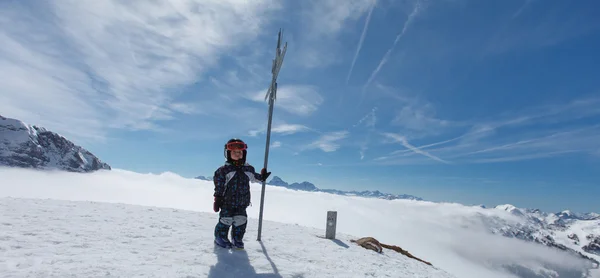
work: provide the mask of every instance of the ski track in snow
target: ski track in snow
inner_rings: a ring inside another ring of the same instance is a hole
[[[380,255],[349,242],[350,236],[337,233],[337,241],[320,238],[324,234],[323,230],[295,225],[264,221],[263,230],[262,243],[256,240],[256,223],[249,223],[245,239],[246,251],[232,251],[216,247],[213,242],[213,230],[217,220],[217,214],[172,209],[121,204],[33,199],[1,198],[0,204],[0,272],[5,277],[248,277],[454,277],[436,267],[432,267],[389,250]]]

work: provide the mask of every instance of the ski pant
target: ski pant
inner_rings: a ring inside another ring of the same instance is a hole
[[[228,238],[229,228],[233,225],[231,232],[232,240],[237,241],[242,241],[246,230],[247,222],[247,213],[245,207],[222,207],[219,214],[219,221],[215,227],[215,237],[219,237],[224,239]]]

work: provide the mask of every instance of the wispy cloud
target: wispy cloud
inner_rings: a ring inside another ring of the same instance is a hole
[[[275,141],[271,143],[270,147],[273,148],[278,148],[282,146],[282,143],[279,141]]]
[[[600,141],[600,125],[576,129],[570,129],[566,131],[538,131],[528,135],[524,134],[519,136],[509,135],[505,135],[499,139],[495,139],[479,142],[475,145],[471,145],[459,153],[453,155],[453,157],[463,160],[482,163],[485,162],[500,162],[524,160],[557,156],[574,153],[590,153],[594,151]],[[452,147],[444,151],[447,152],[452,152]],[[499,144],[499,142],[511,142],[504,144]],[[540,133],[545,135],[539,136]]]
[[[346,80],[346,84],[348,84],[351,75],[356,61],[358,57],[364,41],[368,28],[371,18],[372,13],[377,3],[377,0],[373,0],[370,8],[366,18],[362,33],[357,46],[356,51],[353,58]]]
[[[295,124],[283,124],[273,128],[272,131],[278,133],[286,135],[287,134],[292,134],[300,132],[302,132],[310,130],[311,129],[303,125]]]
[[[382,93],[384,97],[392,99],[394,105],[389,108],[395,114],[390,123],[393,127],[399,129],[398,131],[406,136],[410,139],[424,137],[438,134],[442,134],[449,129],[464,126],[465,124],[438,116],[436,107],[428,100],[409,91],[390,87],[377,83],[377,88],[376,93]]]
[[[302,2],[309,6],[307,10],[302,12],[301,22],[305,29],[298,36],[297,45],[295,48],[294,61],[302,67],[311,68],[324,67],[341,61],[342,56],[337,49],[341,49],[345,46],[338,41],[339,36],[345,25],[350,22],[357,20],[372,7],[372,0],[349,0],[340,2],[336,0],[311,0]]]
[[[584,154],[592,155],[597,152],[600,140],[600,125],[596,124],[600,113],[598,108],[599,98],[581,98],[563,105],[549,105],[534,107],[519,113],[511,117],[503,116],[489,121],[481,120],[470,122],[471,128],[461,135],[411,148],[405,145],[408,150],[399,150],[378,158],[377,161],[400,161],[404,163],[413,158],[408,155],[416,150],[425,152],[430,155],[455,163],[493,163],[524,160],[528,160],[574,154]],[[384,136],[402,143],[404,138],[408,142],[405,137],[386,134]],[[573,121],[583,121],[574,124]],[[415,162],[422,163],[421,159]]]
[[[354,128],[359,126],[363,124],[363,122],[366,127],[374,127],[377,121],[376,112],[378,108],[376,107],[374,107],[370,112],[363,117],[356,123],[352,126]]]
[[[522,6],[514,13],[512,17],[513,19],[519,16],[534,0],[525,0]]]
[[[443,128],[453,125],[450,121],[436,118],[435,113],[435,109],[431,103],[420,104],[412,103],[404,106],[397,112],[396,116],[391,123],[411,132],[411,136],[416,137],[426,135],[436,134],[442,132]]]
[[[407,139],[403,136],[398,134],[388,133],[383,133],[382,135],[402,144],[402,145],[408,149],[413,152],[430,158],[439,162],[445,163],[449,164],[449,162],[429,153],[421,149],[410,144]]]
[[[0,52],[0,69],[5,75],[0,84],[4,91],[0,108],[8,116],[42,124],[57,131],[70,134],[78,138],[84,136],[103,137],[107,128],[152,129],[157,127],[156,120],[172,119],[175,112],[189,113],[191,108],[177,104],[180,88],[194,83],[202,73],[216,65],[219,58],[236,47],[256,38],[273,11],[281,7],[270,1],[239,2],[235,0],[197,3],[193,1],[127,2],[106,0],[92,3],[84,3],[80,1],[59,1],[43,3],[35,7],[23,2],[15,2],[8,6],[4,5],[0,12],[2,46]],[[202,32],[198,33],[198,26],[202,26]]]
[[[292,124],[282,123],[280,124],[274,125],[271,129],[272,134],[273,133],[277,133],[283,135],[290,135],[302,132],[313,131],[312,129],[304,125],[296,124]],[[248,132],[252,136],[256,136],[258,135],[266,132],[266,128],[262,128],[264,129],[252,130]]]
[[[413,10],[409,15],[400,33],[396,37],[392,45],[385,54],[374,71],[371,74],[367,82],[363,87],[363,99],[364,97],[364,91],[371,83],[375,78],[384,65],[386,64],[396,46],[411,25],[414,19],[420,12],[422,8],[422,0],[417,0]]]
[[[542,9],[535,9],[534,0],[525,0],[521,6],[514,12],[493,36],[483,54],[499,54],[515,50],[533,49],[555,45],[569,39],[575,38],[595,31],[600,30],[600,24],[594,11],[595,3],[580,2],[582,1],[564,3],[558,2],[548,5],[544,1],[540,1]],[[527,24],[519,24],[527,20],[525,11],[535,15],[540,18]]]
[[[365,158],[366,152],[369,148],[369,145],[372,139],[371,138],[373,133],[376,129],[375,127],[377,120],[376,111],[379,109],[375,106],[370,112],[363,117],[356,123],[352,127],[353,129],[363,125],[368,129],[364,134],[364,138],[360,145],[359,153],[361,161]]]
[[[325,152],[333,152],[339,149],[341,145],[337,141],[341,140],[345,138],[349,135],[349,131],[336,131],[332,132],[325,133],[316,140],[303,147],[303,150],[319,149]]]
[[[315,112],[324,101],[323,97],[319,94],[318,90],[315,86],[305,85],[288,85],[279,87],[277,91],[277,98],[275,103],[276,109],[280,108],[291,114],[299,116],[307,116]],[[266,91],[266,89],[256,92],[250,93],[245,97],[257,102],[264,102]]]
[[[504,156],[492,158],[476,158],[471,161],[477,163],[488,163],[509,162],[514,161],[529,160],[543,158],[552,157],[567,154],[573,153],[580,152],[579,150],[568,150],[564,151],[556,151],[540,153],[535,153],[519,155],[508,156]]]
[[[174,111],[186,114],[192,114],[201,113],[201,112],[197,106],[193,104],[189,103],[177,103],[173,102],[168,105],[168,108],[172,111]]]

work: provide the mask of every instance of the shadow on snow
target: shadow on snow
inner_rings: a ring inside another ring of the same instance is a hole
[[[208,276],[212,278],[223,277],[258,277],[279,278],[283,278],[278,272],[277,267],[269,256],[262,242],[260,242],[262,250],[270,264],[274,273],[257,273],[251,264],[246,250],[227,250],[215,245],[214,252],[217,256],[217,263],[211,267]],[[303,276],[294,276],[298,278]]]

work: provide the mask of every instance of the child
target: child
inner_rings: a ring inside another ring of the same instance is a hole
[[[215,171],[213,180],[215,186],[213,210],[217,213],[220,209],[219,220],[215,228],[215,243],[220,246],[226,248],[234,246],[243,250],[244,246],[242,241],[246,228],[247,216],[246,209],[250,204],[251,199],[250,192],[250,182],[261,182],[266,180],[271,173],[266,171],[266,167],[262,169],[260,174],[256,173],[254,167],[246,162],[247,146],[242,140],[234,138],[229,140],[225,146],[225,156],[227,160],[224,165],[220,167]],[[231,234],[232,242],[228,240],[229,227],[233,225]]]

